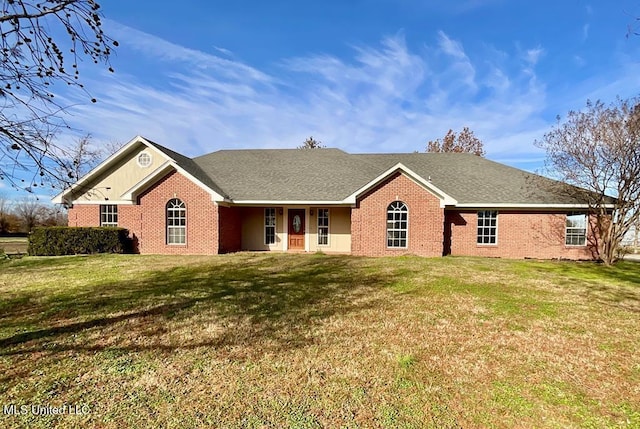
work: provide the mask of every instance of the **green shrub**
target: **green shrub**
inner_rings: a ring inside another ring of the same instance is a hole
[[[108,253],[123,253],[132,251],[132,245],[127,229],[111,227],[38,227],[33,229],[29,236],[28,255],[45,256],[53,256],[79,254]]]

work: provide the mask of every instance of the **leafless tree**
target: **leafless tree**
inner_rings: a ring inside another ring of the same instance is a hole
[[[106,159],[121,149],[124,145],[124,144],[115,140],[112,140],[107,142],[102,142],[99,147],[98,150],[100,154],[101,161]]]
[[[10,226],[11,207],[10,202],[5,196],[0,194],[0,233],[4,233],[9,232]]]
[[[81,59],[88,59],[96,63],[104,63],[112,71],[109,61],[112,49],[119,44],[103,33],[99,4],[92,0],[3,0],[0,18],[0,176],[17,188],[28,188],[30,184],[21,184],[17,177],[27,171],[33,174],[32,183],[52,177],[58,180],[72,181],[77,178],[74,171],[64,171],[64,177],[57,167],[63,167],[70,157],[66,148],[56,140],[57,132],[69,128],[63,120],[65,106],[58,103],[52,88],[56,85],[67,85],[83,92],[93,102],[97,101],[87,93],[79,79],[79,64]]]
[[[106,157],[103,150],[94,146],[92,143],[90,134],[87,134],[82,137],[75,140],[74,144],[69,146],[67,150],[67,158],[61,159],[59,164],[55,166],[55,171],[59,186],[62,188],[68,183],[69,172],[75,178],[79,178],[83,176],[98,164],[102,159]]]
[[[298,146],[298,149],[315,149],[324,148],[327,147],[321,143],[323,142],[317,141],[311,136],[305,140],[301,146]]]
[[[56,206],[43,206],[41,213],[41,217],[38,224],[42,226],[67,226],[68,222],[67,212],[62,207]]]
[[[444,137],[443,139],[430,140],[427,144],[426,152],[447,152],[470,153],[483,157],[486,153],[484,149],[483,142],[475,136],[474,132],[467,127],[464,127],[462,131],[457,133],[450,129]]]
[[[30,197],[28,198],[24,198],[16,203],[15,204],[15,212],[22,223],[25,232],[30,232],[33,228],[39,224],[46,212],[46,208],[36,197]]]
[[[588,101],[583,111],[570,111],[563,122],[559,116],[557,125],[535,144],[547,151],[547,170],[564,181],[581,189],[567,187],[568,192],[572,192],[574,197],[589,204],[590,225],[595,237],[598,257],[607,265],[615,262],[622,239],[632,225],[640,221],[640,100],[634,99],[624,100],[619,98],[608,106],[600,101],[595,102]]]

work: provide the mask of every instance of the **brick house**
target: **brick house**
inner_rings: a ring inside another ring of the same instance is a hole
[[[390,154],[349,154],[337,149],[222,150],[195,158],[189,158],[141,137],[136,137],[72,186],[53,198],[53,202],[67,205],[70,226],[119,226],[129,229],[140,253],[163,254],[214,254],[244,250],[343,253],[371,256],[413,254],[432,257],[446,255],[475,255],[492,257],[589,259],[594,257],[587,217],[587,205],[565,192],[568,185],[469,154],[435,153]]]

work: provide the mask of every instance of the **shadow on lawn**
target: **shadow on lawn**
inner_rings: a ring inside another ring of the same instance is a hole
[[[584,295],[602,304],[635,312],[640,312],[640,265],[636,262],[620,261],[612,266],[608,267],[598,263],[590,262],[561,262],[550,264],[545,264],[543,268],[537,268],[537,271],[547,276],[550,271],[564,277],[569,287],[574,287],[577,281],[584,286]]]
[[[53,326],[0,338],[0,355],[10,355],[71,350],[96,350],[113,347],[90,344],[71,335],[95,328],[108,329],[106,336],[117,326],[129,334],[126,349],[134,351],[150,349],[176,349],[206,346],[219,347],[248,343],[264,339],[279,349],[293,348],[312,342],[311,328],[328,318],[375,305],[371,293],[393,282],[391,273],[382,275],[378,270],[368,272],[359,259],[327,256],[300,256],[232,255],[212,259],[206,264],[175,268],[158,272],[134,282],[101,284],[70,294],[52,296],[48,301],[37,305],[24,302],[6,310],[1,319],[29,326]],[[174,344],[159,337],[167,332],[166,325],[184,323],[192,329],[195,338]],[[214,336],[197,335],[199,329],[210,321],[225,328]],[[31,320],[20,319],[20,314],[27,314]],[[73,323],[64,323],[70,320],[81,320]],[[127,321],[126,327],[117,324]]]

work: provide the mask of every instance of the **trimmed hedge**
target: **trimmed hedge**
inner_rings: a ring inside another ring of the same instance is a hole
[[[106,227],[38,227],[33,229],[29,235],[28,254],[34,256],[54,256],[80,254],[109,253],[123,253],[131,251],[131,241],[128,236],[129,232],[126,228]]]

